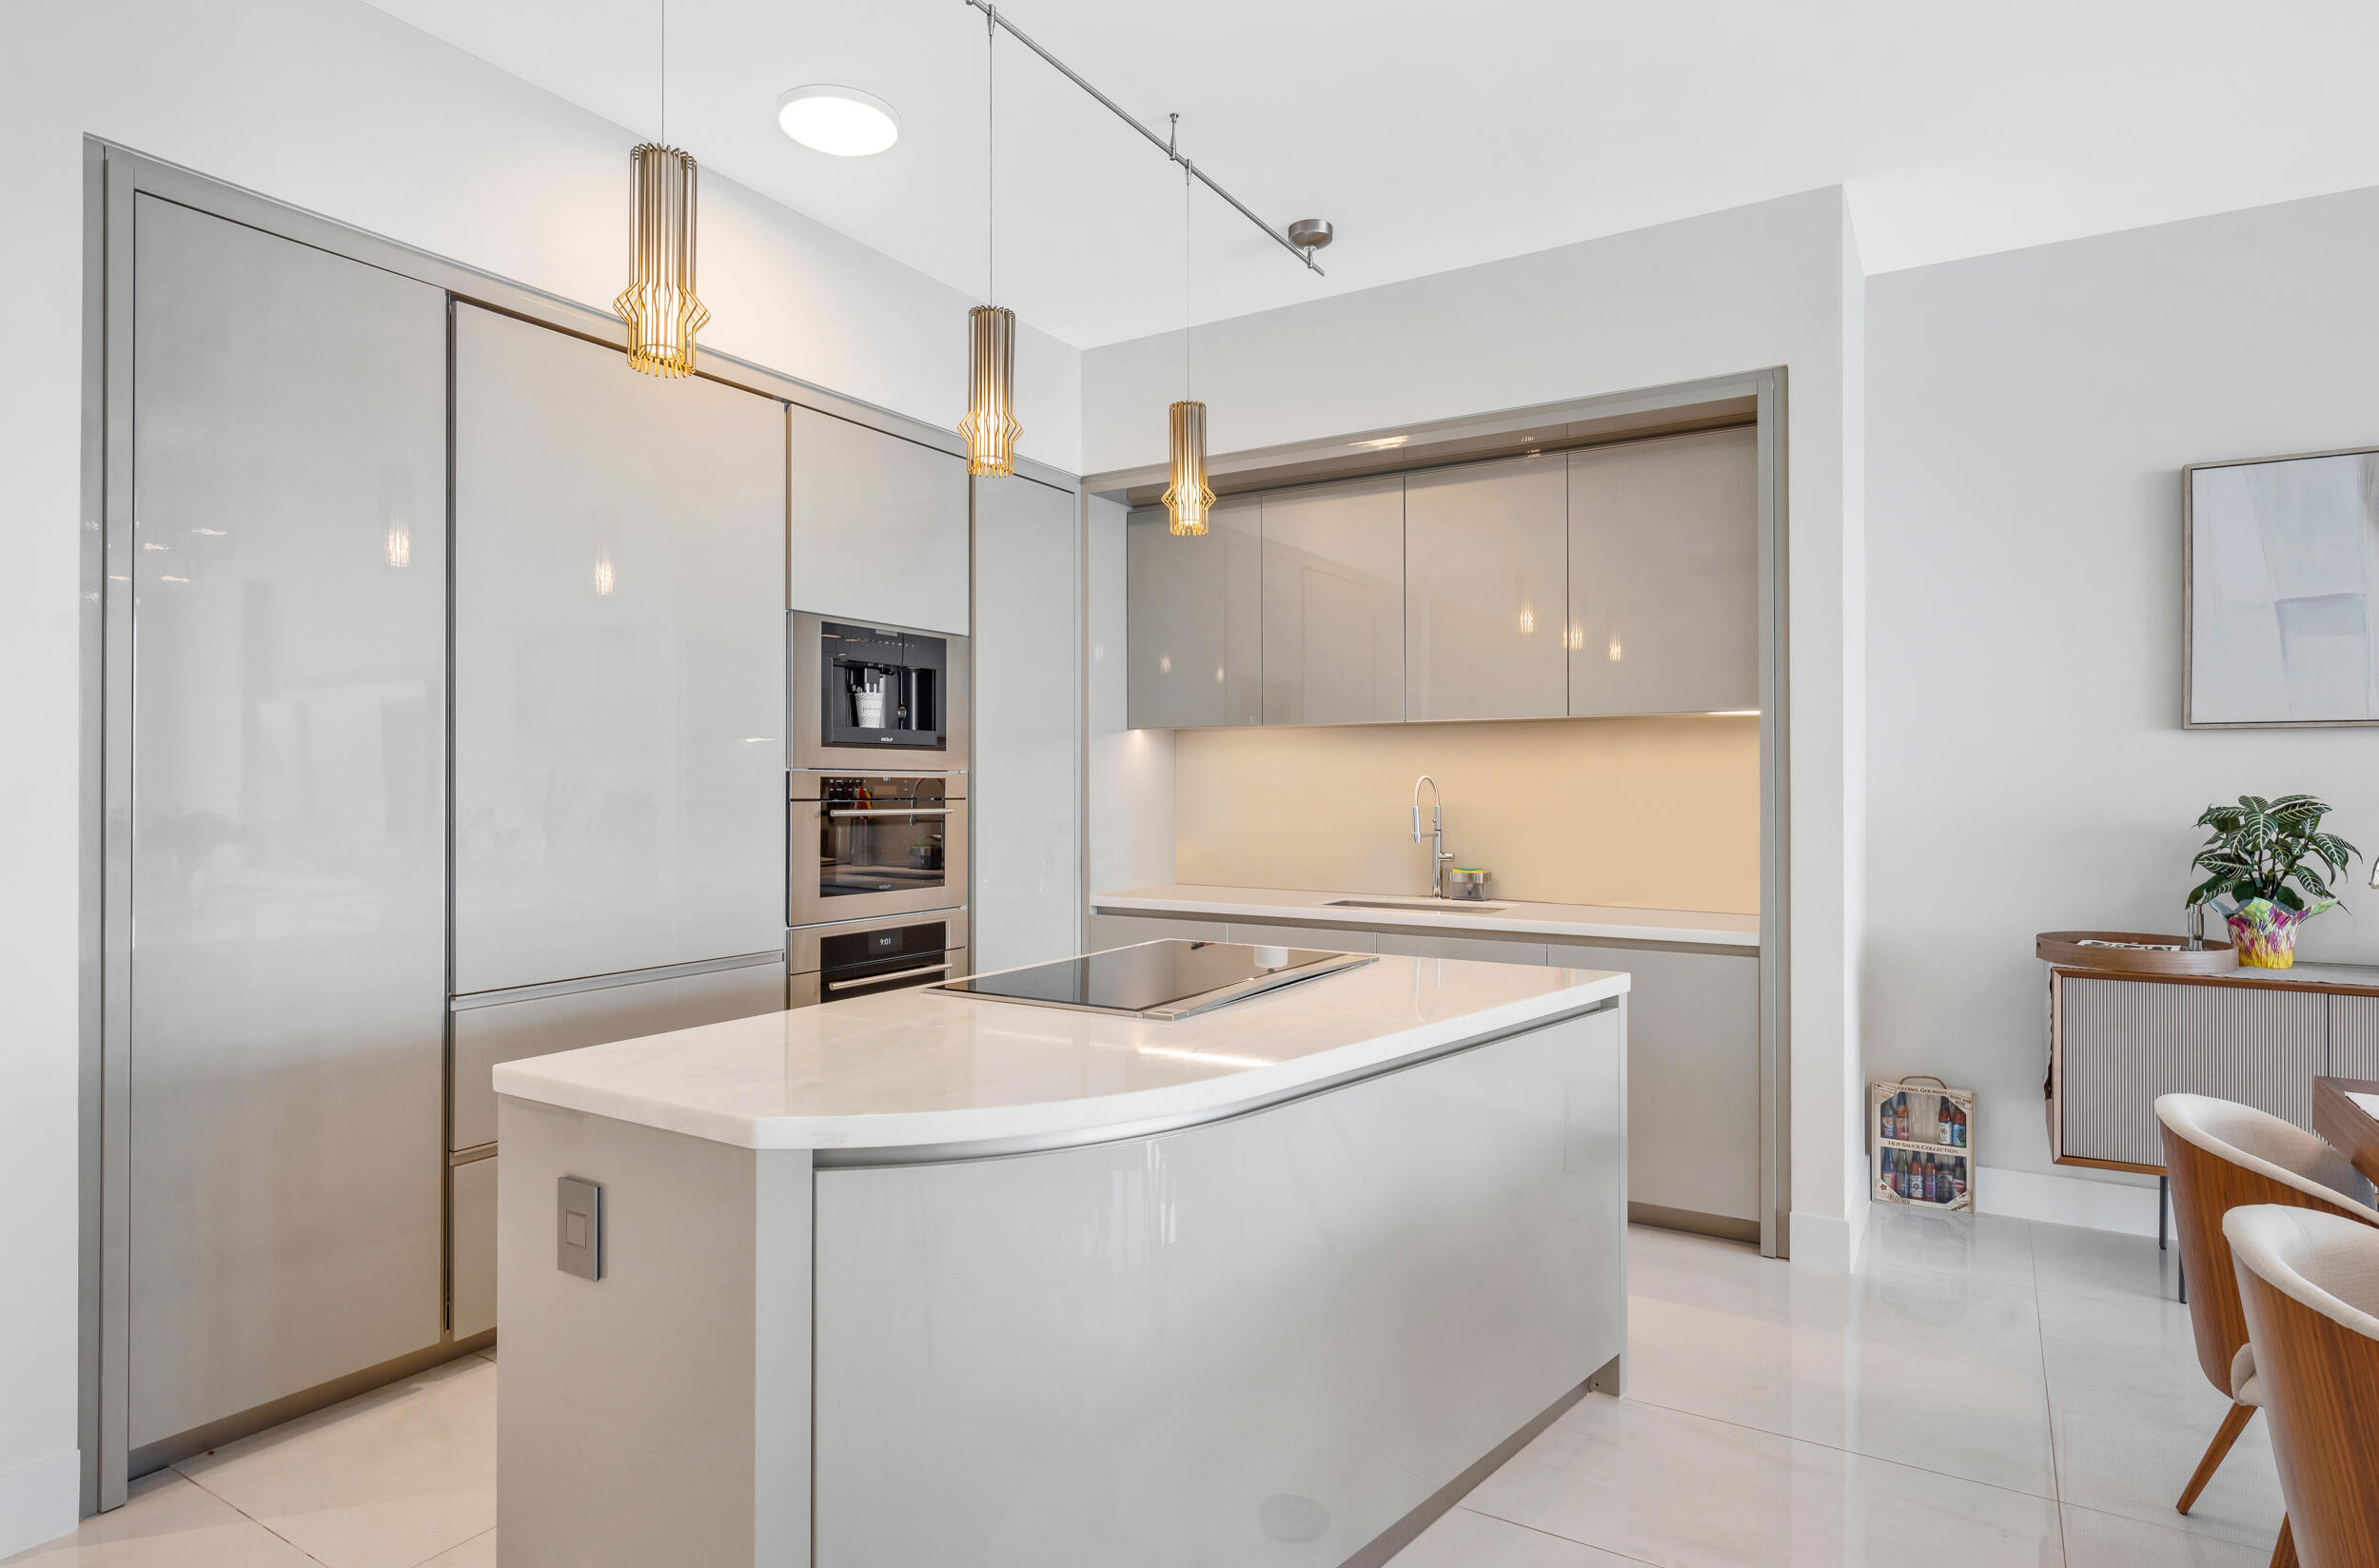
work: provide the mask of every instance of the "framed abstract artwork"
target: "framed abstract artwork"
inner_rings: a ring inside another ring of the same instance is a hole
[[[2379,447],[2277,458],[2195,464],[2184,468],[2184,728],[2293,727],[2379,724]]]

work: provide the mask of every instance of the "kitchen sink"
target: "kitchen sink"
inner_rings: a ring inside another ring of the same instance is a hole
[[[1330,900],[1319,908],[1350,908],[1475,913],[1492,913],[1504,911],[1508,905],[1472,901],[1424,897],[1407,899],[1385,898],[1346,898]]]

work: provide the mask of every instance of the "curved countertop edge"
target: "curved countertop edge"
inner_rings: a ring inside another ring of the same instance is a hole
[[[1268,921],[1363,930],[1428,930],[1452,934],[1479,932],[1554,939],[1608,940],[1689,946],[1715,946],[1757,950],[1760,943],[1759,916],[1691,911],[1633,911],[1611,907],[1541,905],[1516,900],[1488,899],[1513,906],[1507,913],[1490,915],[1452,910],[1394,910],[1332,907],[1327,900],[1389,894],[1183,886],[1091,894],[1091,911]],[[1658,924],[1626,919],[1630,914],[1660,917]],[[1575,918],[1591,909],[1594,918]]]
[[[742,1115],[678,1104],[574,1081],[554,1067],[575,1051],[499,1063],[492,1071],[498,1097],[565,1109],[756,1150],[810,1150],[821,1167],[941,1163],[1116,1142],[1226,1120],[1602,1009],[1631,989],[1627,973],[1579,970],[1587,978],[1575,986],[1258,1068],[1128,1093],[968,1109],[844,1115]],[[1017,1004],[951,999],[958,1007],[1012,1007]]]

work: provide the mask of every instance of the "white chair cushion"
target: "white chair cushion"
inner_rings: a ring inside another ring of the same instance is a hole
[[[2379,1231],[2355,1220],[2324,1212],[2276,1205],[2249,1205],[2232,1209],[2224,1218],[2224,1232],[2239,1265],[2308,1307],[2367,1338],[2379,1342]]]
[[[2153,1105],[2160,1122],[2176,1135],[2205,1150],[2314,1198],[2355,1211],[2379,1225],[2379,1209],[2372,1206],[2372,1186],[2352,1165],[2317,1135],[2254,1107],[2208,1096],[2176,1093],[2160,1096]]]
[[[2230,1370],[2231,1393],[2235,1403],[2261,1407],[2260,1385],[2256,1373],[2251,1343],[2243,1343],[2233,1358]]]

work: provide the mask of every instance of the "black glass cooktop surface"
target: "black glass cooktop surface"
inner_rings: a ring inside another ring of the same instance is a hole
[[[1274,990],[1375,961],[1374,956],[1302,949],[1165,939],[1017,970],[944,982],[933,988],[959,995],[1084,1010],[1124,1013],[1167,1020],[1202,1012]]]

